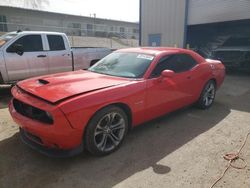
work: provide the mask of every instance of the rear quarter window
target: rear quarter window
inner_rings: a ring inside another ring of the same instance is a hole
[[[49,45],[50,51],[56,51],[65,50],[65,46],[64,41],[62,36],[58,35],[47,35]]]

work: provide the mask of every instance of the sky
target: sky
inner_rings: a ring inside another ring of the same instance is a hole
[[[139,22],[139,0],[0,0],[2,5],[15,6],[25,8],[31,8],[49,11],[78,15],[87,16],[92,16],[92,18],[95,13],[97,18],[102,18],[118,20],[134,22]]]
[[[61,11],[67,13],[74,14],[78,14],[82,15],[87,16],[93,15],[95,13],[97,18],[103,18],[119,20],[137,22],[139,21],[139,0],[62,0],[49,0],[50,4],[51,10],[56,11]]]

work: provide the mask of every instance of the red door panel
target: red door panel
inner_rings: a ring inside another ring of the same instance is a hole
[[[192,93],[191,80],[192,80],[189,72],[186,72],[177,74],[172,78],[164,78],[162,77],[150,79],[147,82],[146,106],[147,110],[147,118],[150,119],[154,118],[163,114],[173,111],[190,103],[193,97]]]

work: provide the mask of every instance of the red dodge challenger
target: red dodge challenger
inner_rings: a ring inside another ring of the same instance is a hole
[[[211,106],[215,97],[216,91],[221,85],[225,76],[225,69],[223,65],[220,61],[212,60],[206,60],[195,52],[183,49],[158,47],[156,48],[135,48],[118,50],[101,60],[93,66],[86,70],[56,74],[34,78],[19,82],[12,90],[13,98],[9,105],[9,110],[14,120],[20,127],[20,134],[24,143],[44,154],[51,156],[72,156],[86,149],[91,153],[95,155],[105,155],[115,151],[121,144],[128,131],[135,126],[186,106],[196,103],[198,107],[205,109]]]

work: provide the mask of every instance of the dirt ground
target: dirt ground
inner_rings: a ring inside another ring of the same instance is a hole
[[[250,76],[242,76],[232,75],[227,77],[223,86],[218,92],[216,100],[212,108],[205,111],[190,107],[171,114],[145,124],[133,130],[127,137],[121,148],[116,152],[108,156],[99,158],[91,156],[88,154],[82,154],[72,158],[64,159],[59,159],[49,158],[38,153],[30,149],[22,143],[19,138],[18,128],[12,120],[7,109],[7,105],[9,98],[9,87],[1,87],[0,92],[0,188],[37,188],[52,187],[69,188],[67,187],[95,188],[99,187],[104,188],[114,187],[119,188],[137,188],[152,187],[161,188],[165,187],[170,188],[182,187],[187,188],[206,188],[210,186],[226,167],[227,163],[222,157],[227,152],[237,151],[242,143],[245,136],[250,130]],[[241,155],[249,164],[246,169],[242,170],[229,169],[224,178],[214,187],[237,188],[250,188],[250,137],[245,147],[242,151]],[[236,162],[240,165],[243,163]]]

